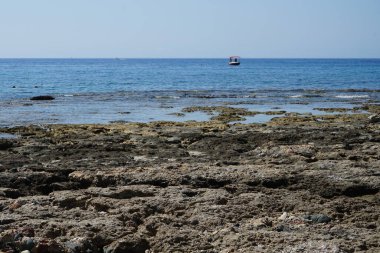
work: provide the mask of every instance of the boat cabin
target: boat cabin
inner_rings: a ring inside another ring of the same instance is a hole
[[[238,56],[231,56],[229,59],[229,65],[240,65],[240,57]]]

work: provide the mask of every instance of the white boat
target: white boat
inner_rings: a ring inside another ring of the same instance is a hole
[[[229,65],[233,65],[235,66],[240,65],[240,57],[238,56],[231,56],[229,59]]]

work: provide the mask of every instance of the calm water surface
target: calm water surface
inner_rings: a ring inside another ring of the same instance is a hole
[[[0,59],[0,126],[54,123],[106,123],[112,121],[134,121],[145,122],[157,120],[173,120],[177,121],[196,120],[207,120],[209,115],[201,113],[188,113],[181,117],[174,115],[185,107],[195,105],[226,105],[247,108],[251,110],[283,110],[295,112],[310,112],[316,114],[323,112],[312,110],[316,107],[343,107],[350,108],[359,103],[367,102],[376,103],[380,102],[380,59],[348,59],[342,60],[326,59],[244,59],[239,67],[228,66],[226,59]],[[38,95],[51,95],[57,98],[52,101],[30,101],[30,98]],[[269,117],[258,116],[249,122],[265,122]]]

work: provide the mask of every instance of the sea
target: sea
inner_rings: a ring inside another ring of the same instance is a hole
[[[315,108],[353,108],[359,104],[380,102],[380,59],[241,59],[241,66],[228,66],[228,59],[116,59],[0,59],[0,127],[6,127],[35,124],[84,124],[122,122],[182,121],[205,121],[210,119],[210,114],[203,112],[183,112],[184,108],[194,106],[227,106],[243,108],[254,111],[282,111],[316,115],[329,113]],[[248,118],[240,123],[264,123],[279,115],[258,114]],[[31,100],[33,96],[52,95],[54,100],[45,101]]]

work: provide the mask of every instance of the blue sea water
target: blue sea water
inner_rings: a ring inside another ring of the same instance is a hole
[[[189,113],[181,117],[174,115],[185,107],[195,105],[226,105],[247,108],[253,110],[284,109],[288,111],[301,112],[322,113],[312,109],[316,107],[353,107],[357,103],[369,102],[377,104],[380,100],[380,59],[243,59],[241,65],[237,67],[229,66],[226,59],[0,59],[0,126],[54,123],[105,123],[113,121],[135,121],[144,122],[156,120],[207,120],[209,116],[201,113]],[[52,101],[31,101],[30,98],[39,95],[51,95],[57,98]]]

